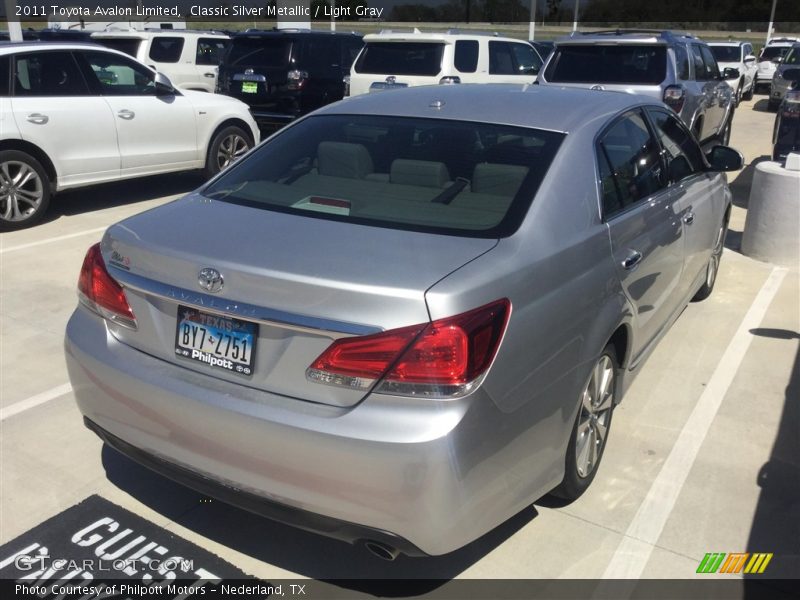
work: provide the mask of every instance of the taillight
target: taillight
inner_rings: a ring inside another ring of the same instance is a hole
[[[440,79],[439,84],[460,84],[461,82],[460,77],[456,76],[445,76]]]
[[[307,80],[309,76],[306,71],[294,70],[290,70],[287,75],[288,81],[288,89],[294,90],[298,90],[302,89]]]
[[[677,113],[681,112],[685,99],[685,91],[682,86],[676,85],[666,87],[663,96],[663,102]]]
[[[312,381],[364,390],[371,388],[377,380],[376,393],[437,398],[451,398],[465,395],[477,387],[491,364],[504,334],[511,308],[510,303],[506,298],[465,313],[425,324],[406,327],[368,336],[345,338],[336,341],[317,358],[306,371],[307,378]]]
[[[784,103],[782,106],[782,116],[789,118],[796,118],[800,117],[800,90],[793,90],[787,92],[784,99]]]
[[[99,243],[90,247],[84,259],[79,278],[78,286],[79,296],[82,303],[108,320],[130,328],[136,328],[136,318],[128,303],[123,289],[111,276],[106,269],[100,249]]]
[[[345,97],[349,97],[350,95],[350,82],[351,78],[350,75],[346,75],[343,77],[344,91],[343,96]]]

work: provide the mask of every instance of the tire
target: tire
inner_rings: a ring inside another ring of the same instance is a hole
[[[41,220],[47,209],[52,195],[51,184],[46,172],[38,160],[25,152],[14,150],[0,151],[0,231],[9,231],[31,226]]]
[[[693,302],[702,301],[709,297],[713,291],[718,274],[720,262],[724,247],[724,242],[727,231],[728,224],[726,219],[719,229],[712,253],[706,268],[706,276],[703,284],[698,290],[692,300]]]
[[[734,106],[738,107],[742,99],[743,95],[743,88],[744,84],[743,81],[740,81],[735,95],[735,99]]]
[[[716,136],[718,144],[725,146],[729,144],[732,126],[732,122],[734,117],[734,111],[732,110],[729,115],[721,131]]]
[[[748,101],[752,100],[754,94],[755,88],[756,86],[754,81],[751,85],[750,89],[744,92],[742,98],[743,100]]]
[[[615,404],[619,365],[613,345],[608,344],[594,364],[579,399],[579,407],[568,445],[565,460],[565,475],[559,486],[552,491],[551,495],[570,501],[575,500],[583,494],[592,482],[598,470],[608,438]]]
[[[216,133],[212,139],[207,152],[205,173],[208,177],[212,177],[234,162],[252,148],[254,144],[250,135],[238,126],[232,125],[223,128]]]

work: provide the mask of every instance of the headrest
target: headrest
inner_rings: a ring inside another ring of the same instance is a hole
[[[505,196],[514,196],[528,173],[529,169],[523,166],[492,163],[478,163],[474,169],[471,192]]]
[[[405,159],[397,159],[392,162],[390,170],[390,182],[392,183],[437,188],[443,188],[450,180],[449,173],[446,165],[441,162],[425,161]]]
[[[318,171],[320,175],[324,175],[345,178],[362,179],[368,174],[373,172],[373,163],[369,153],[365,146],[358,144],[326,141],[320,143],[318,147]]]

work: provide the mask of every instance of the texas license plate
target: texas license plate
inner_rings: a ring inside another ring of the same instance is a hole
[[[253,94],[258,92],[258,82],[253,82],[243,81],[242,84],[242,93],[253,93]]]
[[[220,369],[245,376],[252,376],[258,328],[258,324],[233,318],[211,314],[190,307],[178,306],[178,312],[175,347],[176,355]]]

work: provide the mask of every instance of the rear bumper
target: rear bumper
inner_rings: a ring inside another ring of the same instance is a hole
[[[372,540],[379,541],[392,547],[409,556],[425,556],[425,553],[406,540],[386,532],[365,527],[316,514],[268,500],[262,497],[235,489],[159,458],[141,450],[106,431],[88,418],[84,417],[85,426],[98,435],[104,443],[131,459],[161,475],[215,499],[276,521],[315,533],[323,532],[326,536],[352,543],[362,540]]]
[[[108,330],[103,320],[79,306],[68,323],[65,345],[67,365],[78,406],[90,425],[110,445],[159,472],[210,495],[289,524],[348,541],[373,538],[412,554],[442,555],[465,545],[505,521],[559,482],[564,468],[554,465],[536,427],[528,431],[517,414],[502,414],[482,389],[459,400],[437,401],[372,395],[353,408],[322,405],[268,393],[216,379],[150,356],[118,342]]]

